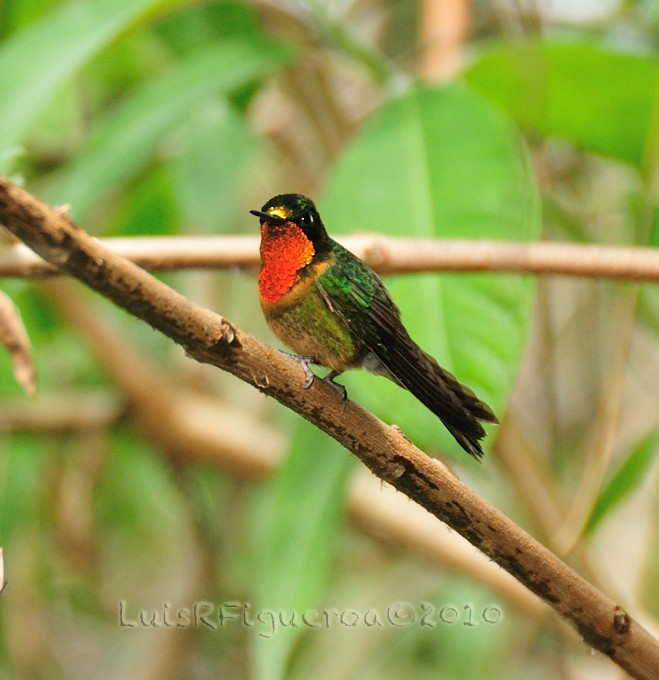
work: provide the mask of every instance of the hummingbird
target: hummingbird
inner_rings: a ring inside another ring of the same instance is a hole
[[[308,365],[312,364],[330,369],[324,380],[336,384],[346,399],[345,388],[333,380],[348,369],[361,368],[389,379],[410,392],[439,418],[463,449],[478,460],[484,455],[479,441],[486,435],[482,422],[498,423],[492,410],[414,341],[403,324],[400,312],[378,275],[363,262],[330,237],[312,200],[301,194],[282,194],[272,198],[259,210],[249,211],[260,219],[260,251],[261,265],[258,280],[260,302],[266,321],[278,339],[295,352],[293,356],[301,362],[307,377],[305,387],[310,387],[316,377]]]

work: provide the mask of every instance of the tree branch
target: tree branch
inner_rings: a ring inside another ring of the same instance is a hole
[[[41,286],[60,315],[83,336],[116,385],[130,402],[129,415],[150,441],[156,443],[162,453],[180,463],[212,465],[229,472],[234,477],[253,478],[275,473],[286,447],[286,437],[253,413],[186,386],[174,376],[164,375],[156,360],[143,353],[107,320],[103,318],[75,281],[59,279],[46,282]],[[422,508],[362,467],[355,470],[348,485],[347,510],[351,519],[375,537],[419,553],[441,567],[485,585],[526,616],[545,622],[573,642],[576,635],[559,616],[547,616],[550,608],[509,574],[472,547],[464,538],[440,523]],[[84,393],[74,401],[60,395],[52,404],[33,404],[16,408],[0,403],[0,431],[20,427],[38,431],[39,426],[57,432],[68,427],[74,430],[88,429],[101,419],[89,407],[94,394]],[[103,426],[110,427],[107,406]]]
[[[226,370],[299,413],[355,454],[368,468],[454,529],[545,601],[576,627],[586,644],[609,656],[632,676],[641,679],[659,678],[659,643],[629,615],[511,521],[459,481],[445,465],[418,450],[397,427],[387,425],[351,401],[343,402],[333,388],[321,380],[305,391],[303,371],[296,361],[258,341],[220,316],[195,305],[134,264],[106,248],[72,223],[63,212],[54,211],[21,189],[0,178],[0,222],[47,261],[61,268],[183,346],[191,357]]]
[[[424,239],[393,237],[371,234],[337,237],[342,244],[382,274],[448,271],[464,272],[475,271],[554,275],[639,281],[659,282],[659,252],[656,248],[546,242],[520,243],[503,241]],[[141,237],[99,239],[104,247],[151,271],[191,269],[250,268],[258,265],[258,238],[251,236],[147,236]],[[52,276],[61,272],[57,267],[46,262],[23,244],[0,246],[0,277],[35,277]]]

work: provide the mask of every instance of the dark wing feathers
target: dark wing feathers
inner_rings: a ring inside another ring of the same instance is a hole
[[[350,329],[378,358],[400,383],[442,420],[449,431],[463,448],[477,459],[483,455],[479,441],[486,433],[479,421],[497,422],[496,416],[486,404],[479,400],[471,390],[459,383],[453,375],[439,366],[437,362],[413,341],[402,324],[400,312],[377,275],[369,270],[364,271],[365,265],[337,243],[333,249],[338,261],[318,279],[318,285],[328,304],[340,316]]]

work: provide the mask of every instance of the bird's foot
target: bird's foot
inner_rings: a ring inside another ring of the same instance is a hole
[[[313,383],[316,377],[312,370],[309,368],[309,364],[316,363],[314,357],[307,356],[284,352],[286,354],[299,362],[305,374],[306,379],[304,385],[304,389],[309,389]]]
[[[341,400],[344,401],[347,399],[347,391],[344,385],[335,382],[334,379],[340,375],[341,375],[342,371],[333,370],[322,378],[325,382],[334,386],[341,394]]]

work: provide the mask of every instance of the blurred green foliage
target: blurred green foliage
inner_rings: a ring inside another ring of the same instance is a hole
[[[329,231],[338,234],[362,230],[402,236],[523,240],[548,238],[656,245],[659,17],[648,2],[626,2],[597,23],[566,27],[552,17],[497,15],[496,3],[474,3],[468,66],[445,85],[422,82],[417,69],[421,4],[409,2],[306,3],[8,0],[0,18],[0,169],[54,204],[70,204],[73,217],[96,236],[256,232],[248,212],[278,192],[301,191],[317,198]],[[3,280],[0,285],[20,310],[33,344],[41,403],[33,406],[14,383],[9,358],[0,352],[0,537],[9,584],[0,598],[0,677],[41,678],[126,677],[380,678],[567,677],[583,650],[569,647],[546,621],[530,621],[499,593],[401,549],[367,537],[345,520],[353,460],[331,440],[230,377],[193,365],[155,333],[91,296],[71,296],[70,304],[98,324],[96,332],[67,322],[66,301],[38,282]],[[517,427],[564,518],[593,468],[594,492],[580,518],[589,541],[577,542],[574,560],[595,563],[590,544],[601,537],[600,555],[616,556],[616,520],[643,497],[646,511],[633,526],[656,528],[656,387],[659,307],[655,290],[588,282],[540,281],[518,276],[424,274],[393,278],[387,282],[414,337]],[[481,469],[465,457],[432,416],[403,391],[379,378],[355,372],[344,379],[351,397],[387,421],[397,423],[421,447],[450,458],[471,485],[551,544],[553,536],[519,488],[526,482],[489,453]],[[195,447],[169,441],[173,412],[152,410],[180,396],[192,403],[201,393],[240,428],[262,432],[262,447],[276,452],[280,436],[287,457],[276,472],[256,481],[209,464]],[[349,610],[381,612],[399,602],[480,612],[492,605],[505,612],[501,623],[383,626],[283,627],[270,637],[250,617],[260,611]],[[272,340],[260,316],[253,276],[225,273],[167,274],[166,281],[251,331]],[[642,561],[657,551],[656,530],[647,547],[637,534],[626,536],[640,556],[628,573],[650,573],[622,594],[636,601],[657,602],[657,563]],[[191,622],[193,602],[210,604],[209,622],[166,631],[165,619]],[[616,441],[599,459],[590,448],[592,441]],[[159,620],[158,631],[139,624],[140,610]],[[120,370],[112,348],[129,366]]]
[[[471,91],[460,85],[441,88],[420,85],[383,107],[340,159],[327,189],[322,212],[325,220],[340,232],[356,228],[393,235],[403,233],[419,237],[508,239],[518,241],[537,239],[541,230],[537,190],[522,141],[504,117]],[[500,413],[503,409],[516,375],[532,304],[532,282],[519,277],[459,276],[428,276],[402,277],[389,285],[395,300],[405,300],[405,323],[415,339],[436,356],[442,357],[442,364],[468,384]],[[393,385],[359,378],[351,382],[351,393],[386,420],[398,423],[419,445],[427,449],[451,448],[450,438],[432,414],[419,409],[414,399]]]
[[[617,52],[594,40],[590,41],[582,37],[579,41],[548,43],[529,41],[497,45],[484,52],[482,57],[466,73],[467,80],[474,88],[490,97],[503,108],[521,125],[547,136],[557,136],[567,139],[588,150],[628,162],[643,170],[652,171],[657,150],[653,146],[656,139],[655,101],[659,82],[659,63],[654,55]]]

